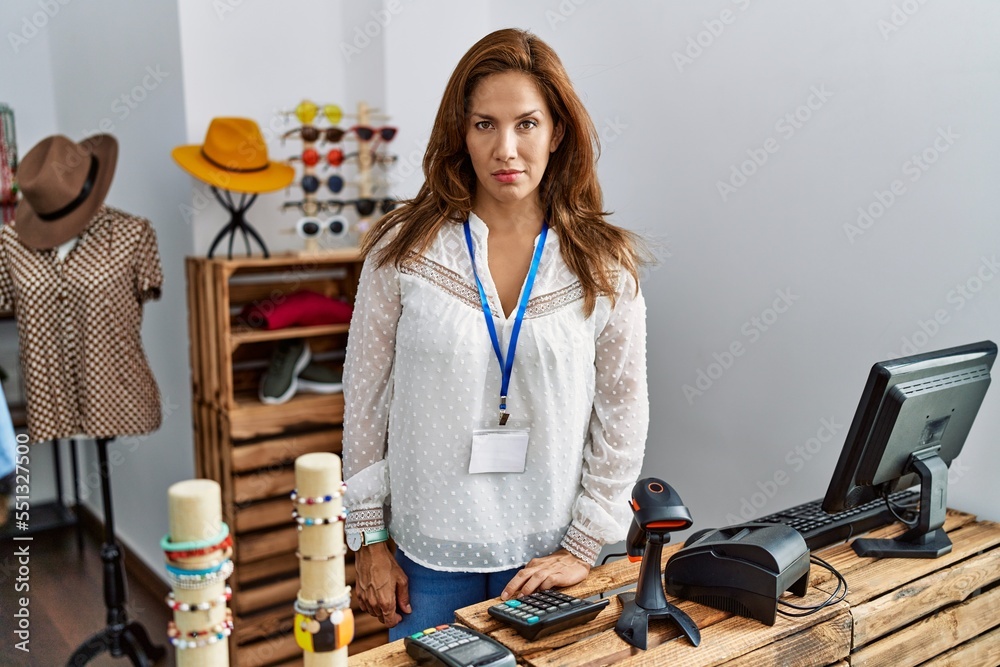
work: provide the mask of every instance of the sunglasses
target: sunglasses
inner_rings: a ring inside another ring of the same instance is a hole
[[[282,136],[282,140],[298,135],[303,141],[311,143],[316,142],[322,138],[326,143],[339,143],[346,134],[353,133],[362,141],[370,141],[376,137],[383,143],[390,142],[398,132],[396,127],[385,126],[380,128],[375,128],[368,126],[354,126],[346,130],[335,126],[321,129],[311,125],[304,125],[288,131]]]
[[[309,100],[302,100],[295,108],[292,112],[303,125],[311,124],[321,112],[331,125],[336,125],[340,123],[343,117],[343,112],[341,106],[334,104],[326,104],[321,106]],[[282,112],[287,115],[290,112]]]
[[[299,219],[296,224],[296,232],[301,238],[308,239],[314,239],[326,233],[333,237],[339,237],[343,235],[348,231],[349,223],[345,216],[336,215],[324,221],[314,216],[308,216]]]
[[[331,210],[338,214],[342,212],[344,206],[348,206],[353,205],[360,216],[365,217],[372,215],[377,205],[383,215],[395,209],[398,204],[398,200],[391,198],[376,199],[372,198],[360,198],[351,200],[328,200],[320,203],[320,207],[324,210]]]
[[[356,151],[345,155],[340,149],[333,149],[327,153],[327,161],[330,166],[337,167],[341,166],[346,161],[360,157],[361,153]],[[397,155],[369,152],[370,157],[374,163],[384,167],[394,163],[399,159]]]
[[[305,174],[300,181],[300,186],[306,194],[312,194],[318,191],[321,185],[320,179],[314,175],[310,174]],[[333,174],[326,179],[325,184],[330,191],[335,194],[341,192],[345,185],[345,181],[343,177],[338,174]]]

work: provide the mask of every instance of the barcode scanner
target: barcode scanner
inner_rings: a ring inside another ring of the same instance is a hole
[[[643,650],[647,649],[648,621],[654,618],[667,618],[674,621],[695,647],[700,644],[700,632],[691,618],[684,612],[667,601],[661,577],[661,556],[663,546],[670,542],[670,532],[689,528],[693,522],[689,511],[675,490],[662,480],[650,477],[639,480],[633,487],[630,503],[634,516],[628,532],[626,547],[629,561],[642,560],[636,591],[618,594],[624,608],[615,628],[616,633],[627,643]]]

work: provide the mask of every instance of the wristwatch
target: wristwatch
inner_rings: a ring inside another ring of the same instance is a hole
[[[383,528],[378,530],[356,531],[350,531],[346,533],[346,539],[348,547],[353,551],[359,551],[361,547],[387,541],[389,536],[387,529]]]

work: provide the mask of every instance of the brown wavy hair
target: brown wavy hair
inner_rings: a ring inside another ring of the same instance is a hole
[[[600,152],[598,133],[556,53],[534,34],[518,29],[501,29],[482,38],[461,59],[447,84],[423,160],[425,181],[415,197],[377,221],[362,241],[362,251],[367,257],[389,232],[399,228],[374,255],[377,267],[390,263],[398,267],[408,261],[413,253],[425,250],[444,224],[463,223],[471,211],[477,180],[465,143],[470,98],[481,80],[491,75],[513,71],[526,74],[536,82],[552,114],[555,126],[562,122],[564,134],[539,185],[542,206],[550,227],[559,234],[562,257],[581,282],[586,315],[592,313],[598,296],[607,295],[613,299],[617,290],[615,281],[619,267],[629,272],[638,286],[638,270],[651,256],[640,236],[608,222],[595,164]]]

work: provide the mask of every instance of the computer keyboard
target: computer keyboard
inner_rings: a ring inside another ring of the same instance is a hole
[[[885,501],[880,498],[841,512],[830,514],[821,509],[822,500],[809,502],[754,520],[755,523],[771,523],[787,525],[801,534],[810,550],[815,550],[831,544],[845,540],[878,527],[890,524],[897,520],[886,506]],[[907,509],[916,505],[919,499],[919,487],[888,494],[890,499],[896,505]]]

